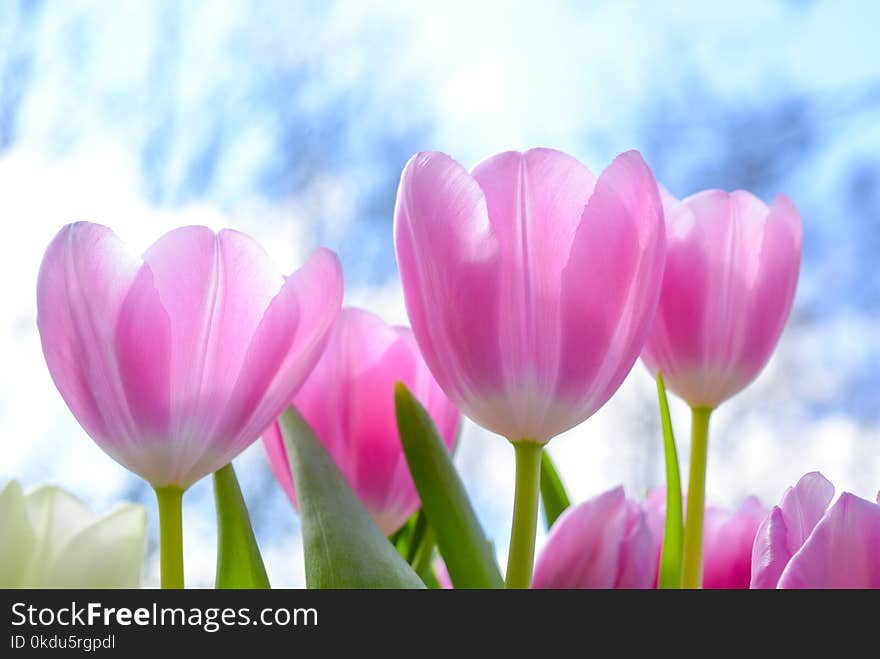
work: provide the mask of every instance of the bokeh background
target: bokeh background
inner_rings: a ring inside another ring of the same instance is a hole
[[[46,372],[35,324],[35,283],[42,252],[63,223],[81,219],[104,223],[141,249],[178,224],[228,225],[255,235],[285,271],[292,271],[317,244],[339,252],[347,280],[346,303],[368,307],[392,322],[407,322],[392,245],[392,212],[400,170],[413,152],[443,150],[468,166],[497,151],[542,145],[567,150],[598,172],[619,152],[636,147],[670,191],[681,197],[706,187],[747,188],[768,201],[779,192],[789,193],[803,214],[805,239],[801,279],[793,313],[774,358],[756,383],[713,416],[708,487],[710,497],[731,506],[752,492],[771,504],[806,471],[819,469],[842,489],[873,499],[880,485],[880,128],[880,4],[871,0],[693,2],[651,1],[270,1],[0,0],[0,443],[0,483],[15,477],[27,487],[50,481],[67,487],[103,513],[122,499],[144,502],[151,518],[151,549],[144,584],[157,584],[155,505],[150,489],[97,449],[69,413]],[[638,363],[620,391],[597,415],[548,447],[576,501],[623,482],[632,497],[663,483],[662,447],[653,381]],[[298,519],[273,480],[259,442],[235,461],[274,586],[304,585]],[[456,459],[482,521],[504,561],[512,506],[513,455],[506,441],[467,423]],[[185,499],[187,580],[190,585],[212,585],[215,536],[210,478],[194,486]],[[672,413],[686,470],[689,422],[686,406],[676,399]]]

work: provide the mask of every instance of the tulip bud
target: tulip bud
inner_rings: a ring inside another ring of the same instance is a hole
[[[403,382],[428,411],[450,450],[455,444],[460,416],[428,371],[409,328],[389,326],[371,312],[346,307],[340,314],[321,359],[291,401],[323,443],[382,531],[388,536],[396,530],[418,509],[420,502],[403,451],[397,427],[394,399],[394,383]],[[293,504],[297,505],[296,493],[279,424],[275,422],[262,436],[273,471]]]
[[[706,190],[680,201],[664,193],[667,252],[663,283],[656,315],[641,357],[652,373],[662,372],[666,387],[696,408],[714,408],[752,382],[767,363],[785,325],[795,295],[801,255],[802,229],[800,216],[789,198],[780,194],[769,207],[746,191]]]
[[[534,588],[651,588],[656,581],[657,557],[654,537],[638,502],[627,500],[622,487],[618,487],[587,501],[567,509],[556,521],[536,564],[533,582]]]

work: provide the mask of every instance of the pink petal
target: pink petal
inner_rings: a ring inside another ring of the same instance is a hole
[[[707,589],[745,589],[750,587],[752,551],[758,529],[768,512],[756,497],[748,497],[737,511],[731,512],[710,507],[706,512],[704,539],[704,552],[703,587]]]
[[[140,260],[128,252],[122,242],[107,227],[79,221],[64,227],[56,236],[48,248],[41,265],[37,287],[38,324],[44,353],[50,373],[63,398],[86,431],[107,451],[119,459],[118,446],[136,435],[135,428],[114,350],[114,333],[120,308],[141,264]]]
[[[818,472],[811,472],[802,477],[795,486],[786,491],[779,506],[774,507],[757,532],[753,548],[751,588],[775,588],[786,566],[793,555],[800,549],[824,515],[834,493],[834,486]]]
[[[630,370],[647,336],[657,303],[664,265],[665,241],[662,210],[656,180],[637,152],[631,151],[621,155],[602,173],[582,217],[563,276],[562,293],[562,327],[561,360],[556,395],[560,399],[576,405],[576,413],[564,425],[572,425],[590,416],[614,393]]]
[[[121,381],[137,433],[111,454],[156,487],[177,484],[179,453],[172,423],[171,375],[171,357],[173,350],[170,319],[159,298],[149,266],[144,264],[139,271],[119,311],[115,335],[116,354]]]
[[[495,386],[502,388],[504,398],[511,405],[510,416],[505,425],[508,433],[515,433],[514,437],[535,438],[544,441],[570,427],[571,418],[557,419],[555,394],[557,376],[562,358],[559,327],[562,275],[585,206],[596,183],[594,175],[573,157],[550,149],[534,149],[525,153],[511,152],[501,153],[478,164],[471,173],[486,195],[489,219],[499,244],[498,285],[499,311],[502,315],[497,339],[503,360],[501,377]]]
[[[652,538],[638,505],[627,501],[622,488],[619,487],[566,510],[554,525],[535,567],[533,583],[534,588],[649,588],[654,581],[655,550]]]
[[[816,526],[804,544],[787,565],[779,581],[779,588],[880,588],[880,505],[844,492]]]
[[[294,508],[298,510],[298,503],[287,452],[278,422],[274,422],[262,434],[262,440],[272,472],[292,503]]]
[[[782,511],[778,506],[774,506],[757,531],[753,548],[750,587],[754,589],[769,589],[776,588],[781,575],[792,555],[786,540],[788,533],[785,517]]]
[[[800,548],[825,514],[834,494],[834,486],[823,476],[818,472],[810,472],[802,477],[794,487],[787,490],[783,496],[780,507],[785,516],[787,529],[786,543],[793,553]]]
[[[214,422],[218,410],[225,408],[244,361],[246,350],[269,304],[283,284],[283,278],[273,267],[265,251],[252,238],[235,231],[225,230],[217,234],[205,227],[190,226],[174,230],[162,236],[146,253],[144,258],[151,270],[158,295],[170,318],[173,349],[171,368],[172,398],[175,403],[172,433],[177,438],[191,438],[205,435]]]
[[[505,421],[513,415],[510,406],[500,395],[490,402],[488,392],[497,392],[503,372],[502,356],[499,350],[498,243],[489,221],[485,197],[479,186],[463,167],[443,153],[418,153],[408,162],[402,174],[395,212],[395,244],[409,319],[423,355],[435,378],[453,402],[485,427],[501,432],[507,427]],[[480,309],[480,322],[474,322],[472,316],[475,309]]]
[[[645,515],[638,505],[628,502],[626,528],[621,543],[621,552],[618,573],[615,588],[624,589],[648,588],[653,586],[656,579],[658,567],[652,556],[652,550],[655,544],[655,539]]]
[[[343,292],[343,281],[341,267],[334,253],[325,249],[318,249],[302,267],[285,280],[283,287],[271,301],[249,343],[248,350],[226,406],[215,415],[210,435],[225,439],[210,447],[192,468],[193,473],[214,471],[225,464],[261,435],[289,404],[294,395],[318,360],[329,336],[329,331],[340,310]]]
[[[760,245],[756,252],[759,256],[757,264],[747,273],[746,282],[749,298],[743,309],[747,310],[743,315],[743,327],[730,361],[735,365],[730,375],[731,379],[738,374],[748,382],[756,378],[768,361],[784,327],[792,306],[798,279],[801,250],[801,224],[798,212],[787,197],[781,195],[774,200],[763,223],[763,235],[756,242]]]

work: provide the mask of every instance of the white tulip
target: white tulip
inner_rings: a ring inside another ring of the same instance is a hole
[[[10,481],[0,493],[0,588],[118,588],[139,586],[146,549],[146,511],[142,505],[122,504],[106,515],[98,516],[82,501],[59,487],[42,486],[25,494],[17,481]]]

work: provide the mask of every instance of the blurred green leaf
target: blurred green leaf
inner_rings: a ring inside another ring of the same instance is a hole
[[[305,558],[307,588],[425,588],[424,584],[380,530],[318,438],[298,412],[291,406],[279,419],[290,464],[298,498]]]
[[[556,519],[570,506],[570,500],[556,468],[546,449],[542,453],[540,489],[547,530],[551,528]]]
[[[252,527],[249,514],[231,463],[215,472],[213,478],[218,530],[217,564],[215,585],[219,589],[253,588],[258,589],[268,589],[270,585]]]
[[[390,543],[395,546],[405,559],[408,555],[408,549],[411,537],[421,511],[417,511],[396,531],[391,534],[388,538]]]
[[[430,416],[402,383],[396,383],[395,400],[399,432],[405,455],[425,512],[455,588],[502,588],[503,583],[492,547],[483,532],[452,462],[451,457]]]
[[[658,584],[659,588],[672,589],[681,587],[683,544],[683,523],[681,481],[676,447],[662,374],[658,372],[657,379],[657,386],[663,433],[667,488],[665,525]]]

